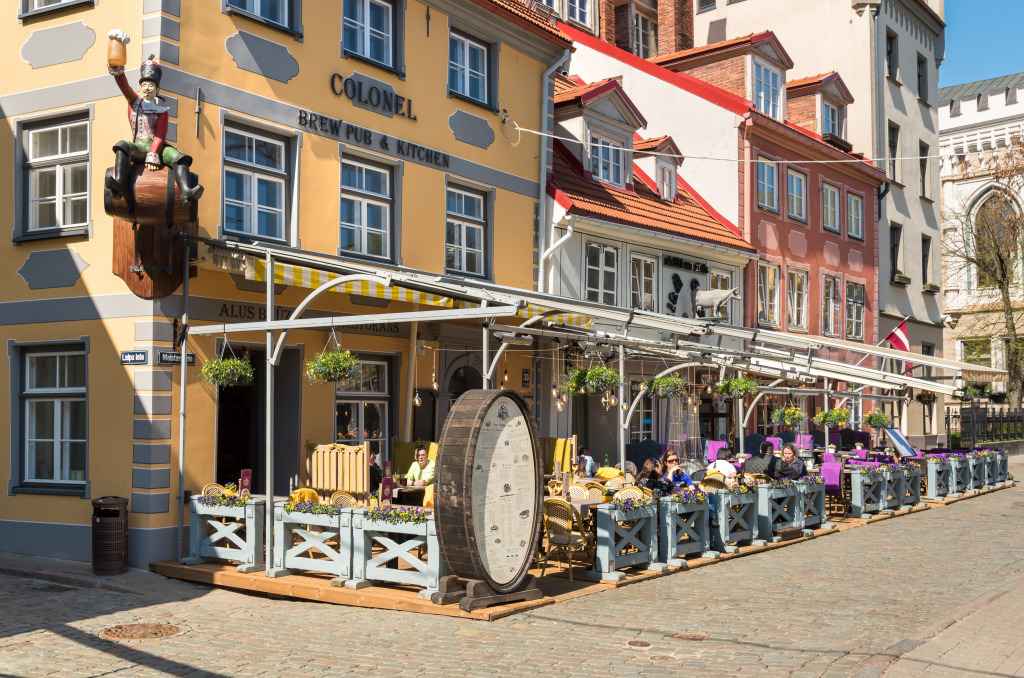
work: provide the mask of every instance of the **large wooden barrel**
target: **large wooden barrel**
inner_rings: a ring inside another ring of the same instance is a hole
[[[449,574],[484,581],[500,594],[515,591],[522,583],[533,561],[541,534],[542,504],[542,462],[537,452],[535,428],[526,403],[513,391],[477,389],[467,392],[456,401],[444,425],[436,459],[435,515],[440,548]]]
[[[171,168],[166,166],[156,171],[146,170],[143,163],[133,163],[129,179],[129,190],[126,196],[119,199],[114,199],[109,189],[104,188],[104,206],[106,214],[140,226],[162,226],[174,224],[184,224],[197,221],[197,201],[188,206],[182,206]],[[112,170],[108,169],[106,175],[110,175]]]

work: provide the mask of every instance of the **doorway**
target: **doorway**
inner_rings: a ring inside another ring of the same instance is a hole
[[[252,469],[252,490],[254,494],[266,494],[265,461],[266,420],[265,416],[266,352],[262,349],[249,349],[249,358],[254,367],[254,378],[250,385],[219,389],[217,403],[216,483],[237,483],[243,469]],[[301,354],[298,348],[285,348],[275,372],[274,403],[274,495],[286,495],[298,487],[301,398]]]

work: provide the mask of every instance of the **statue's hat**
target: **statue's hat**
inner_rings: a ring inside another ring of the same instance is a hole
[[[139,80],[140,84],[144,81],[148,80],[153,81],[159,88],[162,75],[162,70],[159,64],[154,61],[154,55],[151,54],[141,65],[140,70],[140,76]]]

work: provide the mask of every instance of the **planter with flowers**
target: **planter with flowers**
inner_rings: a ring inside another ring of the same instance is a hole
[[[645,570],[662,571],[668,566],[658,561],[658,505],[646,496],[638,499],[621,497],[610,502],[598,505],[596,512],[596,549],[594,569],[586,572],[588,578],[617,581],[625,578],[625,574],[617,571],[624,567],[643,566]]]
[[[793,406],[786,406],[786,407],[774,410],[770,416],[771,422],[777,426],[798,426],[807,420],[807,415],[801,408]]]
[[[289,502],[275,507],[274,514],[275,541],[273,567],[269,572],[269,576],[282,576],[291,574],[296,570],[306,570],[333,574],[337,578],[330,580],[335,584],[343,583],[351,577],[352,565],[352,509],[306,501],[308,502]],[[317,557],[313,557],[315,552],[319,552]]]
[[[967,453],[971,479],[971,489],[976,492],[989,488],[988,477],[988,461],[986,453],[976,449]]]
[[[925,475],[925,485],[924,498],[935,501],[940,501],[950,493],[952,469],[947,454],[930,454],[926,460]]]
[[[902,501],[900,505],[900,510],[908,510],[913,507],[922,505],[921,498],[921,469],[920,464],[916,461],[905,461],[895,464],[900,468],[903,478],[903,494]]]
[[[305,364],[305,374],[310,384],[314,384],[344,381],[358,376],[360,368],[357,358],[348,351],[336,348],[332,350],[326,350],[317,354]]]
[[[687,385],[685,381],[678,377],[660,377],[649,380],[646,385],[651,394],[656,397],[663,398],[677,398],[687,395]]]
[[[224,357],[207,360],[203,365],[200,372],[200,380],[213,386],[224,387],[245,386],[252,382],[254,374],[253,366],[248,358],[238,358],[232,355],[231,357]]]
[[[372,580],[414,585],[425,589],[418,594],[420,598],[429,599],[430,594],[437,591],[440,578],[446,574],[444,562],[440,554],[434,513],[429,509],[405,506],[387,505],[373,508],[352,509],[352,532],[353,554],[352,578],[344,583],[347,588],[359,589],[371,585]],[[386,564],[392,561],[404,561],[411,569],[387,568]],[[375,545],[383,547],[384,553],[374,556],[372,550]],[[417,557],[414,552],[419,547],[426,547],[424,557]]]
[[[995,456],[997,463],[997,485],[1002,486],[1009,482],[1008,461],[1008,452],[1004,449],[997,449],[994,456]]]
[[[672,494],[661,498],[659,504],[660,537],[658,541],[659,549],[659,561],[671,566],[682,567],[686,566],[685,556],[696,554],[706,558],[717,558],[719,554],[711,550],[710,519],[710,503],[706,493],[698,489],[681,488]]]
[[[1002,487],[1003,483],[1000,479],[1000,465],[996,450],[987,448],[982,451],[985,453],[986,473],[987,486],[992,487]]]
[[[757,504],[758,530],[760,538],[774,542],[782,540],[773,534],[777,530],[803,526],[800,511],[802,503],[801,489],[792,480],[783,478],[758,485],[757,490]]]
[[[805,537],[813,534],[812,529],[818,527],[832,530],[833,526],[825,522],[826,514],[826,488],[824,478],[820,475],[811,475],[798,479],[795,483],[799,489],[802,500],[799,511],[801,518],[801,527],[805,528]]]
[[[905,493],[903,468],[897,463],[885,463],[878,468],[884,483],[881,494],[881,503],[880,512],[889,514],[893,513],[902,506]]]
[[[829,428],[833,428],[844,424],[848,421],[849,413],[847,409],[843,408],[832,408],[817,412],[813,418],[814,423]]]
[[[737,486],[724,490],[716,490],[708,495],[712,503],[712,547],[719,552],[734,553],[738,551],[738,543],[748,544],[754,543],[762,545],[766,542],[759,540],[759,533],[757,503],[758,494],[756,489],[739,483]]]
[[[717,392],[722,395],[734,398],[743,398],[757,395],[760,391],[760,385],[756,381],[741,374],[739,376],[721,381],[717,385]]]
[[[602,365],[594,365],[587,368],[578,368],[570,371],[566,384],[566,388],[569,394],[600,394],[617,387],[623,382],[618,372]]]
[[[961,497],[966,492],[970,491],[971,483],[971,470],[966,453],[962,452],[953,452],[945,455],[950,466],[950,473],[947,497]]]
[[[237,571],[246,573],[264,570],[265,501],[246,495],[224,494],[215,496],[192,495],[190,502],[190,541],[189,556],[180,561],[186,565],[198,565],[210,559],[221,559],[241,562]]]
[[[851,489],[851,508],[850,515],[857,518],[876,513],[882,508],[883,494],[886,482],[878,468],[874,466],[858,465],[852,465],[850,477]]]

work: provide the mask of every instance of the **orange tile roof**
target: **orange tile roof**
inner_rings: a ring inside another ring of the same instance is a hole
[[[613,85],[619,84],[612,78],[608,78],[589,84],[579,84],[567,77],[561,76],[555,80],[554,95],[554,103],[557,104],[569,102],[579,99],[587,99],[586,95],[593,93],[607,86],[609,90],[614,88]]]
[[[786,83],[787,89],[803,87],[810,85],[823,83],[832,76],[838,75],[835,70],[830,72],[798,79],[790,80]]]
[[[651,58],[650,61],[656,64],[692,57],[724,50],[744,44],[753,44],[773,35],[770,30],[757,33],[753,33],[731,39],[683,50],[673,53]]]
[[[522,25],[537,34],[559,44],[563,47],[571,47],[571,39],[552,24],[550,20],[533,8],[532,4],[518,0],[473,0],[479,5]]]
[[[662,142],[669,138],[668,135],[663,135],[658,137],[647,139],[634,139],[634,151],[652,151],[657,149]]]
[[[714,243],[745,252],[756,251],[751,246],[703,208],[694,196],[680,189],[676,203],[664,201],[638,175],[634,181],[634,192],[617,189],[584,178],[583,169],[560,142],[556,141],[549,189],[554,189],[556,200],[572,214],[591,217],[653,231]]]

